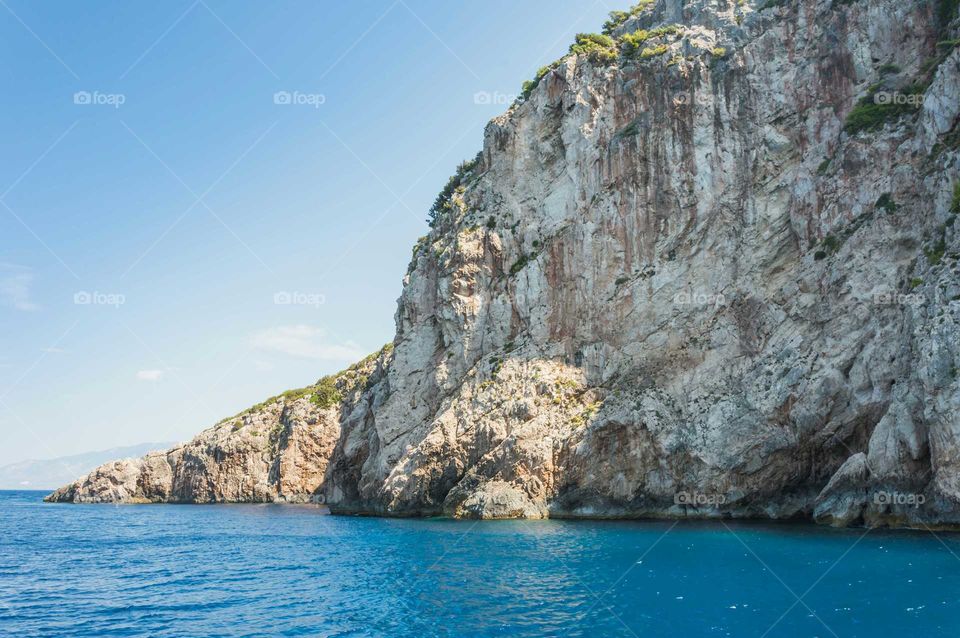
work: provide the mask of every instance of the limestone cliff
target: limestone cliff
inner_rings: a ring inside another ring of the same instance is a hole
[[[321,409],[312,394],[280,399],[223,423],[168,453],[105,466],[48,498],[60,501],[213,501],[324,500],[334,512],[475,517],[810,517],[833,524],[960,525],[960,244],[957,237],[960,74],[956,2],[917,0],[654,0],[613,15],[604,35],[580,36],[568,55],[540,71],[514,106],[487,126],[482,153],[458,172],[434,205],[432,231],[417,244],[399,302],[393,346],[335,381],[343,400]]]

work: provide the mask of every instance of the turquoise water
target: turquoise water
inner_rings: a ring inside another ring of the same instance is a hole
[[[0,492],[0,636],[823,636],[960,636],[960,535],[826,529],[808,525],[635,522],[397,520],[327,516],[317,507],[258,505],[75,506],[43,504],[39,492]]]

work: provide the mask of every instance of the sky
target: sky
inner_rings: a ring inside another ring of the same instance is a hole
[[[4,90],[0,137],[0,465],[30,458],[48,458],[150,441],[185,441],[204,428],[282,390],[305,386],[393,340],[396,301],[415,240],[427,232],[426,211],[456,165],[480,150],[485,122],[503,111],[535,69],[563,55],[577,31],[597,31],[613,5],[609,1],[489,0],[468,3],[445,0],[296,1],[196,0],[145,2],[0,0],[0,71]]]

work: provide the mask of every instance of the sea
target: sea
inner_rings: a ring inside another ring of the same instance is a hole
[[[323,506],[259,505],[71,505],[42,503],[43,491],[0,491],[0,636],[258,636],[432,636],[697,637],[701,636],[960,637],[960,535],[945,532],[833,529],[803,523],[628,521],[472,521],[331,516]]]

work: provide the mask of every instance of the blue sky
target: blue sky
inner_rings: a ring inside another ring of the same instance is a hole
[[[0,126],[0,373],[0,464],[150,441],[186,440],[201,429],[279,391],[308,384],[392,340],[394,310],[413,243],[426,232],[426,210],[458,162],[480,150],[484,123],[501,111],[535,69],[563,54],[577,31],[596,31],[612,7],[605,2],[384,0],[365,2],[180,0],[160,3],[1,0],[0,5],[0,69],[4,89]]]

